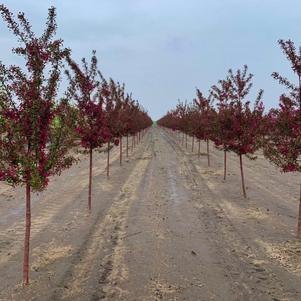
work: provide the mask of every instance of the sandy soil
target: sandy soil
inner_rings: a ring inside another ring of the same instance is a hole
[[[227,181],[223,180],[223,154],[211,145],[211,167],[207,167],[207,158],[203,152],[199,159],[196,152],[191,153],[190,138],[187,150],[178,143],[176,133],[153,127],[120,169],[117,148],[112,151],[111,179],[105,177],[106,154],[95,154],[92,213],[87,211],[88,171],[88,161],[84,155],[79,164],[64,172],[61,177],[53,178],[47,191],[33,197],[31,256],[31,284],[25,288],[21,287],[24,220],[24,192],[22,188],[13,189],[1,183],[0,190],[0,300],[123,300],[136,301],[185,300],[275,300],[301,300],[301,242],[295,238],[298,207],[298,193],[300,177],[296,174],[282,174],[259,154],[256,161],[244,159],[248,198],[243,199],[241,192],[238,156],[229,153]],[[200,149],[205,153],[206,147],[203,142]]]

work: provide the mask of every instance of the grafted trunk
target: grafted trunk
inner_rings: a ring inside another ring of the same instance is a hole
[[[92,155],[93,151],[92,147],[90,147],[89,152],[89,184],[88,201],[88,208],[90,212],[91,210],[91,199],[92,183],[92,159],[93,159]]]
[[[209,145],[209,139],[207,139],[207,154],[208,162],[208,166],[210,166],[210,158]]]
[[[28,283],[29,285],[29,262],[30,242],[31,221],[31,196],[30,185],[26,183],[26,208],[25,223],[25,227],[24,248],[23,269],[23,284],[27,285]]]
[[[107,177],[109,177],[110,171],[109,167],[110,163],[110,140],[107,145],[108,145],[107,158]]]
[[[245,185],[244,176],[243,167],[242,156],[241,154],[239,155],[240,161],[240,165],[241,175],[242,185],[243,195],[245,199],[247,197],[246,192]]]

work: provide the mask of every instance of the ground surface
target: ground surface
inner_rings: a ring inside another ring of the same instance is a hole
[[[229,155],[227,180],[223,182],[223,154],[212,147],[211,167],[207,167],[207,158],[203,152],[199,159],[195,149],[192,154],[190,142],[187,149],[178,142],[176,134],[155,127],[149,131],[120,169],[118,158],[118,149],[112,150],[111,179],[105,177],[105,154],[96,154],[94,162],[93,193],[93,209],[90,215],[87,210],[88,162],[84,155],[80,163],[52,180],[47,191],[33,197],[31,253],[31,285],[23,289],[20,283],[22,263],[24,200],[23,189],[13,189],[1,184],[0,207],[0,300],[127,300],[131,301],[172,300],[301,300],[301,244],[295,237],[298,203],[299,176],[295,174],[281,174],[259,154],[256,161],[244,160],[248,199],[242,199],[241,192],[238,159],[235,155]],[[206,148],[202,142],[201,147],[202,153]]]

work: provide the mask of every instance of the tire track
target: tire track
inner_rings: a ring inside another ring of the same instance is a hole
[[[185,153],[175,142],[169,135],[161,131],[161,134],[176,152],[183,158],[182,163],[187,176],[193,183],[192,188],[196,191],[198,195],[210,195],[210,201],[205,198],[201,198],[201,203],[204,207],[200,211],[200,218],[206,220],[206,224],[209,232],[217,238],[213,240],[219,248],[226,246],[228,254],[234,253],[230,262],[223,262],[224,265],[229,267],[228,271],[234,284],[234,291],[240,290],[245,291],[244,298],[250,298],[245,300],[255,300],[250,297],[256,295],[259,300],[295,300],[295,296],[277,276],[270,267],[274,264],[266,257],[266,253],[261,255],[256,245],[251,245],[251,241],[246,240],[243,233],[238,229],[239,225],[235,225],[227,215],[224,209],[220,206],[221,196],[217,194],[207,185],[206,180],[198,172],[191,158],[187,157]],[[221,253],[221,257],[226,254]],[[204,193],[204,187],[207,192]]]

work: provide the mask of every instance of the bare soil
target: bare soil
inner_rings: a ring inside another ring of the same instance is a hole
[[[242,198],[238,156],[234,154],[228,154],[228,172],[226,181],[223,180],[223,153],[211,146],[211,166],[207,167],[206,144],[201,142],[201,157],[197,155],[197,144],[192,154],[190,137],[187,149],[180,144],[175,133],[155,127],[150,129],[142,141],[124,162],[123,166],[119,167],[119,148],[112,149],[111,178],[106,178],[106,153],[95,154],[93,176],[93,190],[92,211],[89,215],[87,207],[88,181],[88,156],[82,155],[80,163],[65,172],[59,177],[54,177],[46,191],[33,196],[31,250],[31,284],[25,287],[21,286],[24,227],[24,188],[14,189],[4,184],[0,185],[0,300],[94,300],[127,300],[131,301],[190,300],[200,301],[215,300],[263,300],[301,300],[301,243],[295,235],[297,219],[300,175],[296,174],[282,174],[258,153],[258,159],[254,161],[244,158],[244,164],[248,198]]]

